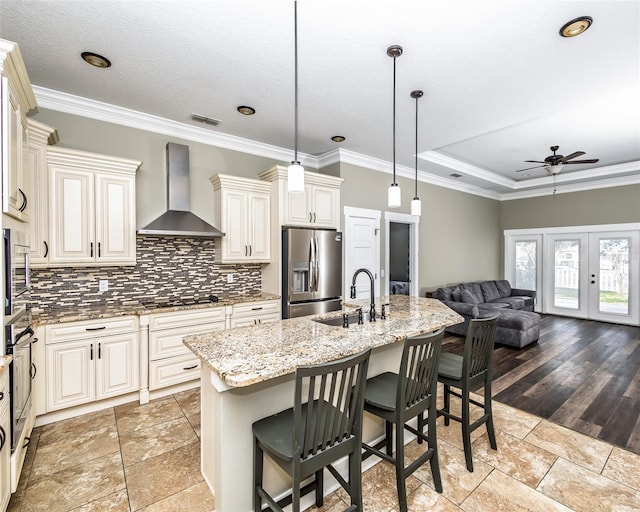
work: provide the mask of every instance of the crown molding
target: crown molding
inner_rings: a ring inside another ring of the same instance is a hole
[[[107,122],[188,140],[285,162],[291,159],[292,151],[283,148],[213,131],[141,112],[37,86],[32,86],[40,107]],[[304,166],[318,168],[317,158],[312,155],[299,153],[299,159]]]
[[[102,102],[38,86],[32,86],[39,107],[179,138],[288,163],[291,157],[291,150],[239,137],[225,134]],[[432,151],[427,151],[419,154],[421,159],[435,163],[514,191],[501,193],[441,177],[425,171],[418,171],[418,181],[499,201],[553,195],[552,176],[519,182]],[[587,183],[568,184],[569,181],[587,178],[592,179],[617,173],[631,172],[640,170],[640,160],[581,172],[579,177],[573,177],[573,173],[556,176],[556,183],[563,186],[555,193],[562,193],[613,187],[640,183],[640,176],[636,176],[602,179]],[[299,159],[304,167],[317,169],[337,163],[346,163],[385,173],[392,174],[392,165],[389,161],[338,148],[318,156],[299,153]],[[396,165],[396,175],[411,179],[415,179],[415,169]],[[542,187],[534,190],[517,190],[533,186]]]

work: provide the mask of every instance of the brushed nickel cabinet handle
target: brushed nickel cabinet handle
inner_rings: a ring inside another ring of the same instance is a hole
[[[48,255],[49,250],[48,243],[45,241],[43,241],[44,247],[45,247],[45,251],[43,257],[47,257]]]
[[[196,363],[195,365],[187,367],[183,367],[183,370],[188,371],[186,370],[191,370],[197,368],[198,365]]]

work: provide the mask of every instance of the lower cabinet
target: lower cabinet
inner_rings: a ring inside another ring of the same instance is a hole
[[[253,302],[234,305],[230,321],[230,327],[235,328],[277,321],[281,319],[280,310],[280,302],[276,300]]]
[[[185,336],[223,330],[225,329],[225,307],[220,307],[166,313],[160,313],[149,315],[149,389],[153,390],[198,379],[200,378],[200,360],[181,342]]]
[[[137,317],[122,317],[96,321],[76,322],[46,326],[47,408],[48,412],[120,395],[138,390],[138,357],[139,353],[138,342]]]
[[[0,511],[6,510],[11,494],[11,475],[10,464],[11,452],[10,421],[9,403],[10,399],[9,394],[9,369],[5,368],[0,377]]]

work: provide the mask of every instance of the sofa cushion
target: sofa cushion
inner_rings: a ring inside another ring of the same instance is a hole
[[[463,302],[462,299],[461,295],[462,293],[462,289],[458,286],[457,286],[453,288],[451,295],[453,301],[458,302]]]
[[[502,309],[510,309],[511,305],[507,303],[503,302],[501,302],[495,301],[497,302],[492,302],[488,303],[478,304],[478,308],[481,310]]]
[[[451,301],[452,299],[452,288],[450,287],[441,287],[436,290],[436,298],[440,300],[447,301]]]
[[[501,297],[507,297],[511,295],[511,286],[508,280],[496,280],[495,283],[500,296]]]
[[[500,298],[500,294],[494,281],[485,281],[480,283],[484,299],[484,302],[490,302]]]
[[[524,303],[524,307],[532,307],[534,304],[534,298],[530,296],[527,296],[515,295],[510,298],[521,299]]]
[[[510,305],[511,309],[517,310],[522,309],[525,307],[525,301],[523,298],[515,297],[503,297],[498,300],[502,302],[506,303]]]

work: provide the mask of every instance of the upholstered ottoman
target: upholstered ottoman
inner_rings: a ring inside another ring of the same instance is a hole
[[[492,310],[483,308],[479,317],[488,317],[499,313],[499,317],[497,322],[496,343],[513,346],[520,348],[539,340],[539,323],[540,317],[537,313],[519,310],[515,310],[504,308],[496,308]]]

